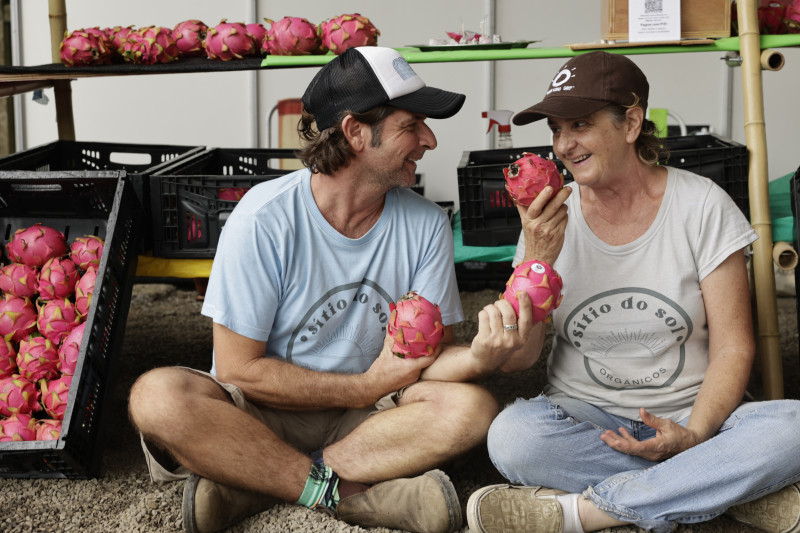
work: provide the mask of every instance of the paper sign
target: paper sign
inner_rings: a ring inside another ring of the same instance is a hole
[[[680,0],[628,0],[629,14],[629,42],[664,41],[679,41],[681,37],[680,18]]]

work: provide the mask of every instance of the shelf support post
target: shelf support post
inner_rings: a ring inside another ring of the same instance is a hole
[[[764,394],[767,399],[781,399],[784,394],[782,364],[777,315],[776,291],[772,255],[773,244],[769,202],[766,133],[764,113],[761,60],[761,47],[755,0],[739,0],[737,4],[739,27],[740,51],[742,58],[742,79],[744,107],[744,124],[746,144],[749,152],[749,194],[751,223],[758,235],[758,239],[753,245],[752,263],[755,292],[757,347],[764,388]]]
[[[70,80],[57,80],[53,82],[55,97],[56,118],[58,129],[58,136],[60,140],[75,140],[74,116],[73,112]],[[51,54],[53,63],[60,63],[60,44],[64,37],[67,29],[67,23],[66,0],[49,0],[49,15],[51,39]]]

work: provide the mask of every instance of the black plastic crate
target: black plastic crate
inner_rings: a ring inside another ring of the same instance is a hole
[[[54,441],[0,442],[0,477],[49,478],[89,478],[99,475],[104,441],[102,420],[106,416],[117,369],[118,356],[122,345],[138,256],[136,248],[140,233],[138,200],[131,184],[124,171],[72,172],[0,172],[0,223],[4,246],[18,229],[40,222],[65,233],[68,243],[85,234],[93,234],[104,238],[105,246],[98,270],[97,282],[88,315],[77,367],[71,386],[60,439]]]
[[[280,168],[281,161],[298,162],[293,149],[238,149],[212,148],[161,168],[150,177],[151,205],[153,236],[153,256],[168,258],[213,258],[222,228],[238,200],[221,198],[222,189],[245,189],[293,171]]]
[[[561,161],[554,157],[552,146],[532,147],[464,152],[457,169],[460,210],[463,244],[471,246],[497,246],[517,243],[521,227],[518,213],[510,197],[505,190],[504,168],[521,157],[524,151],[552,159],[564,176],[566,183],[573,180]],[[664,138],[671,155],[660,163],[691,171],[711,179],[725,189],[745,215],[749,217],[748,174],[748,153],[745,146],[715,135],[699,135],[693,136]]]
[[[132,184],[142,209],[142,240],[139,252],[146,252],[152,248],[149,207],[149,183],[146,177],[159,168],[180,158],[203,151],[206,147],[190,146],[72,141],[57,141],[0,158],[0,171],[24,170],[29,171],[80,171],[125,170],[128,178]]]

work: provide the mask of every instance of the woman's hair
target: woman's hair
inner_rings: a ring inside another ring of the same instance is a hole
[[[304,141],[304,147],[297,151],[297,156],[314,172],[319,172],[325,174],[331,174],[340,168],[346,167],[354,156],[353,152],[341,128],[342,122],[341,118],[335,125],[320,132],[316,129],[314,116],[303,109],[297,130]],[[379,106],[362,113],[346,112],[342,113],[342,118],[351,114],[356,120],[369,126],[372,132],[371,146],[379,146],[381,142],[381,134],[383,121],[397,109],[390,106]]]
[[[643,121],[640,134],[636,141],[635,145],[638,156],[643,162],[650,164],[657,164],[659,161],[666,160],[669,154],[669,150],[661,138],[657,136],[657,128],[654,122],[645,118]],[[639,105],[639,99],[638,95],[634,95],[635,99],[634,103],[628,106],[616,104],[609,104],[606,108],[611,114],[612,118],[616,124],[622,124],[626,118],[626,111]]]

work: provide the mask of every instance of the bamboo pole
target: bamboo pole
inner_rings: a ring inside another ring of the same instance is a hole
[[[742,58],[742,71],[745,139],[749,152],[749,192],[751,223],[760,238],[753,244],[753,270],[757,319],[758,347],[765,397],[769,399],[780,399],[784,396],[782,364],[780,350],[775,283],[772,256],[772,228],[769,205],[766,134],[764,115],[760,37],[757,21],[757,6],[755,0],[739,0],[737,4],[739,27],[740,51]]]
[[[53,82],[55,96],[56,118],[58,130],[58,136],[60,140],[75,140],[74,116],[72,104],[71,85],[69,80],[57,80]],[[66,0],[49,0],[49,16],[51,40],[51,54],[53,63],[60,63],[60,45],[67,31],[67,23]]]

